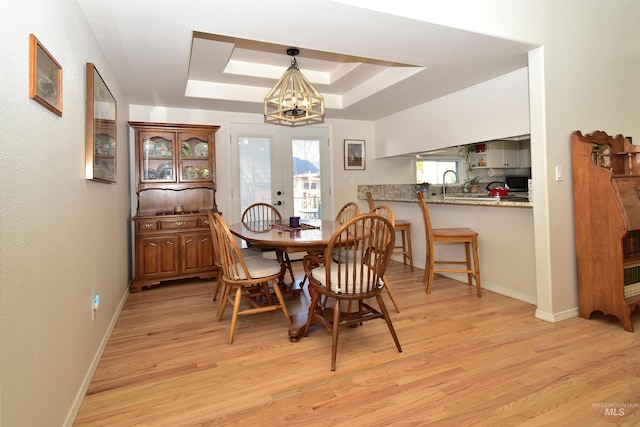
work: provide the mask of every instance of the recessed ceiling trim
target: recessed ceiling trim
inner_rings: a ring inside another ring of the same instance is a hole
[[[418,67],[414,68],[395,68],[387,69],[355,87],[343,95],[343,101],[344,109],[390,87],[391,86],[427,69],[426,67]]]
[[[192,80],[188,80],[185,91],[185,96],[195,98],[200,98],[218,100],[248,102],[253,103],[262,104],[264,96],[271,88],[259,86],[251,86],[221,83],[205,81]],[[343,108],[342,96],[333,94],[322,94],[325,101],[325,108],[335,109],[339,110]]]

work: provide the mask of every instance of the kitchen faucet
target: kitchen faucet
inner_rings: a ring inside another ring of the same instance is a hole
[[[458,177],[455,171],[453,170],[448,170],[444,172],[442,180],[443,182],[443,188],[442,186],[443,192],[443,197],[447,196],[446,195],[446,175],[449,173],[453,173],[455,177],[455,181],[457,184],[458,180]]]

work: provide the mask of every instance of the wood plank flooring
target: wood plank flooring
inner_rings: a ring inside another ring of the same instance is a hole
[[[398,353],[384,321],[367,322],[362,327],[341,329],[336,372],[330,372],[331,335],[326,329],[315,329],[298,343],[289,343],[286,323],[280,311],[240,317],[233,345],[227,345],[230,310],[220,323],[214,318],[218,302],[211,302],[212,283],[195,281],[161,287],[130,294],[75,421],[75,426],[417,426],[433,424],[440,426],[583,426],[640,425],[640,315],[637,311],[632,317],[636,333],[625,332],[617,319],[599,315],[588,321],[578,317],[553,324],[534,318],[534,306],[485,290],[479,299],[473,287],[437,275],[432,295],[425,295],[421,269],[410,273],[408,267],[393,262],[387,273],[402,309],[398,314],[385,296],[404,353]],[[287,297],[289,310],[294,313],[304,310],[309,298],[305,295],[297,299]]]

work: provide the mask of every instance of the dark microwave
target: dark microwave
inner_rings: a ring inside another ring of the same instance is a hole
[[[511,176],[506,176],[506,184],[512,192],[528,192],[528,180],[531,178],[527,175],[513,175]]]

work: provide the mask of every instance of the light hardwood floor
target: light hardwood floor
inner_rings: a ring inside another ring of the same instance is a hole
[[[331,335],[326,329],[315,329],[298,343],[289,343],[285,321],[280,311],[240,317],[233,345],[227,345],[230,310],[220,323],[215,318],[216,303],[211,302],[212,283],[196,281],[130,294],[76,418],[75,426],[384,426],[391,425],[410,426],[434,425],[450,426],[583,426],[640,425],[640,312],[633,313],[634,333],[625,332],[618,320],[600,315],[589,321],[577,317],[553,324],[534,318],[534,306],[485,290],[479,299],[473,287],[437,275],[432,294],[426,296],[421,279],[423,271],[392,262],[387,274],[402,309],[398,314],[385,296],[403,351],[398,354],[384,321],[367,322],[362,327],[341,329],[336,372],[330,372]],[[308,300],[287,298],[290,312],[300,312]]]

